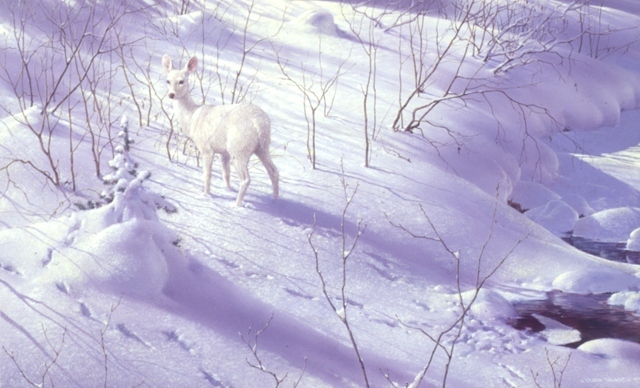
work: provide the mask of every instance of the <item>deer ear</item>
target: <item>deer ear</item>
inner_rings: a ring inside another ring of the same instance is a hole
[[[167,54],[164,54],[162,58],[162,64],[164,69],[166,73],[168,73],[172,71],[172,62],[170,58]]]
[[[196,57],[192,57],[188,62],[186,66],[186,70],[189,72],[192,72],[196,70],[197,66],[197,62],[198,62]]]

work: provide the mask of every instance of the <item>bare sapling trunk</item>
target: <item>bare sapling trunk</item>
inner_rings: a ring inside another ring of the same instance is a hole
[[[489,224],[487,237],[480,248],[475,261],[475,275],[470,283],[462,280],[462,259],[460,251],[450,246],[429,217],[424,207],[420,204],[420,210],[427,225],[428,232],[423,234],[415,232],[387,218],[391,225],[402,230],[412,237],[431,242],[438,243],[455,264],[455,278],[459,310],[457,317],[443,329],[439,332],[432,334],[421,328],[412,326],[400,321],[405,326],[420,332],[432,342],[433,346],[423,367],[415,376],[414,380],[405,387],[410,388],[417,388],[429,372],[434,364],[438,352],[443,353],[445,359],[444,372],[441,378],[442,386],[445,388],[456,346],[463,332],[471,308],[489,279],[494,276],[521,243],[528,238],[528,234],[517,241],[494,265],[487,268],[486,259],[487,248],[493,239],[495,222],[499,201],[499,187],[497,187],[493,210]],[[470,297],[466,291],[471,291]]]
[[[365,232],[366,226],[362,224],[362,220],[358,219],[356,235],[349,243],[346,228],[347,216],[348,210],[357,192],[359,186],[358,182],[351,192],[349,186],[345,178],[343,165],[341,164],[342,171],[341,180],[345,200],[345,204],[341,216],[341,254],[339,270],[341,281],[335,288],[339,288],[339,297],[340,303],[335,302],[329,291],[329,286],[320,264],[320,250],[314,245],[313,240],[315,229],[315,214],[314,217],[314,224],[311,231],[307,236],[309,245],[313,252],[315,263],[315,270],[320,280],[323,295],[333,312],[344,326],[347,332],[361,370],[364,384],[366,387],[370,387],[367,370],[351,324],[349,320],[349,300],[347,295],[348,263],[349,259],[354,251],[361,235]]]

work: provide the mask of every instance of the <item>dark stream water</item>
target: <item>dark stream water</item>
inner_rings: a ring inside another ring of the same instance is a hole
[[[530,300],[517,302],[514,306],[520,317],[509,322],[516,329],[538,332],[544,330],[545,326],[535,318],[533,314],[545,316],[577,330],[581,333],[581,340],[565,345],[574,348],[588,341],[601,338],[611,338],[622,339],[640,343],[640,316],[635,315],[621,307],[608,305],[607,300],[611,294],[592,294],[586,295],[566,293],[558,291],[553,291],[546,294],[547,298],[542,300]],[[636,264],[640,264],[640,252],[626,252],[625,244],[597,242],[578,238],[570,238],[565,240],[581,250],[609,260]]]
[[[564,239],[564,240],[578,249],[591,254],[608,260],[636,264],[640,264],[640,252],[630,251],[626,251],[626,243],[620,243],[602,242],[590,240],[578,237],[569,237]]]

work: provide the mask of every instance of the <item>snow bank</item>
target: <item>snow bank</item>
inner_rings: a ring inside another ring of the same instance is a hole
[[[640,228],[636,229],[635,229],[631,232],[627,241],[626,248],[629,251],[640,252]]]
[[[546,204],[546,205],[534,208],[526,212],[525,215],[535,222],[544,227],[553,233],[560,236],[567,235],[573,228],[579,217],[578,213],[570,206],[562,200],[552,200]]]
[[[613,358],[622,359],[639,362],[640,360],[640,344],[622,340],[605,338],[607,339],[600,339],[589,341],[578,347],[578,350],[606,358]]]
[[[590,215],[594,212],[584,197],[576,194],[568,194],[562,197],[550,189],[540,183],[528,181],[518,181],[509,199],[513,206],[518,206],[523,211],[527,217],[557,235],[564,236],[573,230],[575,224],[581,216]]]
[[[479,292],[470,310],[473,317],[483,322],[488,322],[516,317],[517,313],[509,301],[496,292],[485,288],[482,288]],[[464,292],[462,298],[468,303],[475,293],[475,290]]]
[[[543,206],[554,200],[559,200],[560,196],[540,183],[528,181],[518,181],[511,194],[509,200],[521,206],[522,210],[527,210]]]
[[[295,23],[304,31],[311,33],[319,33],[338,37],[344,35],[344,34],[335,23],[333,15],[331,12],[325,9],[313,9],[305,12],[297,18],[295,19]]]
[[[166,283],[168,277],[167,256],[178,255],[176,248],[171,246],[172,232],[156,222],[138,219],[133,219],[126,222],[112,225],[96,233],[81,231],[75,236],[73,245],[59,251],[53,256],[51,268],[37,281],[45,281],[68,284],[73,288],[94,287],[117,294],[123,293],[138,296],[155,296],[159,294]]]
[[[95,288],[112,293],[151,297],[159,294],[164,286],[168,277],[167,260],[177,260],[180,254],[176,247],[170,243],[175,240],[175,235],[161,223],[140,219],[134,219],[127,222],[111,225],[96,232],[95,227],[105,223],[97,220],[105,213],[102,208],[26,227],[8,229],[0,232],[0,245],[2,249],[0,256],[0,269],[10,273],[17,277],[27,279],[41,289],[64,285],[65,292],[87,288]],[[92,228],[83,228],[85,222]]]
[[[625,310],[630,311],[637,313],[640,309],[640,292],[636,291],[623,291],[611,295],[608,300],[608,304],[616,306],[623,306]]]
[[[598,241],[619,242],[627,241],[631,233],[640,226],[640,208],[624,207],[601,211],[581,219],[576,222],[573,234],[574,236]]]
[[[552,288],[568,292],[578,293],[582,294],[615,292],[640,287],[640,279],[634,276],[611,268],[604,267],[590,268],[588,267],[567,272],[555,278],[552,284]]]
[[[567,194],[562,197],[561,200],[570,206],[578,213],[579,217],[583,217],[592,215],[595,211],[590,205],[585,198],[580,195],[576,194]]]

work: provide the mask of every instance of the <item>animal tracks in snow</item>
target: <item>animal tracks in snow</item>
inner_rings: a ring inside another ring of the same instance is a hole
[[[185,339],[183,335],[179,334],[177,330],[173,330],[171,331],[163,331],[164,335],[168,341],[176,343],[181,349],[190,353],[194,354],[193,348],[193,344],[191,344]]]
[[[306,293],[290,289],[290,288],[285,287],[284,289],[287,293],[296,297],[302,298],[308,300],[317,300],[317,298],[313,296]]]
[[[368,262],[368,266],[372,268],[374,270],[381,276],[386,279],[390,281],[396,281],[401,278],[395,275],[390,271],[386,268],[380,268],[376,265]]]
[[[221,388],[228,387],[222,383],[215,375],[208,372],[201,368],[200,371],[203,375],[204,379],[212,386],[215,387],[219,387]]]
[[[21,275],[21,274],[14,266],[10,264],[6,264],[0,263],[0,269],[1,269],[15,275]]]

